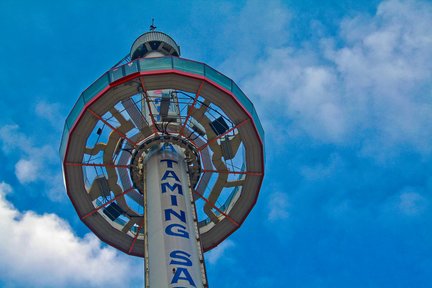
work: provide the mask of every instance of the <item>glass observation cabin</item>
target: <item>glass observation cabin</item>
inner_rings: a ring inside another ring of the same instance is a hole
[[[151,31],[140,36],[133,45],[130,53],[81,93],[66,120],[61,142],[60,153],[67,192],[80,218],[99,238],[126,253],[144,257],[144,235],[143,218],[146,212],[143,203],[143,191],[138,168],[140,164],[138,153],[150,153],[152,145],[163,143],[175,145],[186,155],[188,173],[198,219],[198,229],[203,250],[208,251],[220,243],[240,226],[256,203],[264,175],[264,132],[254,106],[234,81],[204,63],[180,58],[180,48],[171,37],[161,32]]]

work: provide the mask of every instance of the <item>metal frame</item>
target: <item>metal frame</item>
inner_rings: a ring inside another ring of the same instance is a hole
[[[264,170],[264,153],[262,140],[253,121],[249,121],[252,117],[248,110],[238,101],[233,93],[223,87],[201,75],[197,75],[173,69],[169,70],[160,70],[141,72],[126,76],[111,83],[84,105],[79,115],[68,134],[65,155],[63,162],[64,175],[68,175],[68,167],[91,166],[107,166],[106,164],[102,165],[87,163],[75,163],[67,161],[71,138],[75,130],[77,125],[82,119],[87,110],[93,116],[105,124],[135,147],[137,143],[129,138],[106,121],[94,111],[90,107],[101,97],[114,87],[118,87],[127,82],[133,81],[134,79],[138,78],[145,96],[146,94],[143,77],[157,75],[168,75],[172,74],[200,80],[200,84],[195,96],[193,104],[195,105],[204,84],[212,86],[227,94],[232,98],[249,118],[244,120],[224,133],[208,141],[203,145],[198,148],[200,152],[212,143],[224,136],[248,123],[251,123],[257,139],[261,144],[261,172],[253,171],[240,171],[203,170],[202,172],[215,173],[241,174],[259,177],[258,191],[262,182]],[[242,219],[235,221],[228,215],[214,205],[212,205],[218,212],[225,216],[235,227],[239,227],[243,222],[256,202],[258,195],[256,191],[255,197],[249,210],[244,213]],[[127,251],[120,249],[132,255],[136,255],[133,248],[137,239],[140,228],[137,233],[136,237],[133,239],[133,243]],[[221,242],[227,237],[233,233],[237,228],[230,231],[227,235],[212,245],[208,246],[205,250],[209,250]],[[184,122],[180,129],[179,134],[182,135],[190,117],[189,112]],[[153,133],[158,134],[154,118],[152,115],[153,125]],[[125,168],[130,167],[127,165],[112,165],[112,167]],[[208,203],[213,204],[202,195],[196,195]],[[78,212],[77,206],[71,196],[73,203]],[[66,184],[69,182],[68,177],[65,177]],[[72,192],[67,190],[70,197]],[[108,243],[110,244],[117,247],[114,243]],[[84,220],[89,216],[81,218]]]

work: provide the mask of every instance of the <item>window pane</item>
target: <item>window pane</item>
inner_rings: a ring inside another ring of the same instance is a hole
[[[138,72],[138,61],[134,61],[124,65],[123,66],[125,70],[125,75],[130,75],[130,74]]]
[[[87,103],[88,102],[101,91],[106,87],[109,85],[108,73],[105,73],[85,90],[82,94],[85,103]]]
[[[229,79],[229,78],[212,68],[207,65],[205,65],[205,76],[211,80],[215,82],[221,86],[231,91],[231,86],[232,80]]]
[[[159,58],[141,58],[139,61],[140,70],[142,71],[157,70],[172,69],[172,58],[170,57],[161,57]]]
[[[123,67],[124,66],[121,66],[114,69],[109,72],[110,74],[110,81],[113,82],[123,77],[124,76]]]
[[[66,124],[69,129],[71,129],[82,110],[84,106],[84,103],[82,95],[81,95],[73,107],[66,120]]]
[[[181,70],[183,71],[201,75],[204,75],[204,64],[198,62],[190,61],[183,59],[175,57],[173,58],[174,68],[174,69]]]
[[[68,141],[69,135],[69,129],[66,124],[64,127],[64,128],[61,141],[60,148],[59,152],[60,152],[61,161],[63,162],[65,154],[66,146]]]

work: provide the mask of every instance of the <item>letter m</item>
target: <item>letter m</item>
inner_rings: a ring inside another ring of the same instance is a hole
[[[165,193],[167,191],[167,187],[171,192],[174,192],[175,189],[178,189],[178,194],[179,194],[183,195],[182,188],[182,186],[180,184],[176,183],[172,185],[171,185],[168,183],[162,183],[161,186],[162,193]]]

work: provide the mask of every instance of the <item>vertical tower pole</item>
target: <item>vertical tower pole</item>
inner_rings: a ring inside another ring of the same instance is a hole
[[[146,198],[145,212],[147,216],[147,239],[146,248],[148,260],[148,282],[151,287],[208,287],[203,266],[203,257],[197,229],[195,210],[192,204],[192,194],[190,189],[186,163],[181,149],[170,144],[158,144],[146,157],[144,170]]]
[[[144,275],[145,283],[144,287],[146,288],[150,288],[149,278],[149,274],[148,243],[148,228],[147,206],[147,185],[144,184],[143,194],[144,206],[143,204],[144,210],[143,216],[144,226]],[[146,177],[146,172],[145,167],[143,164],[143,159],[144,158],[140,157],[139,162],[142,178],[143,176],[143,180],[142,184],[147,182]]]

